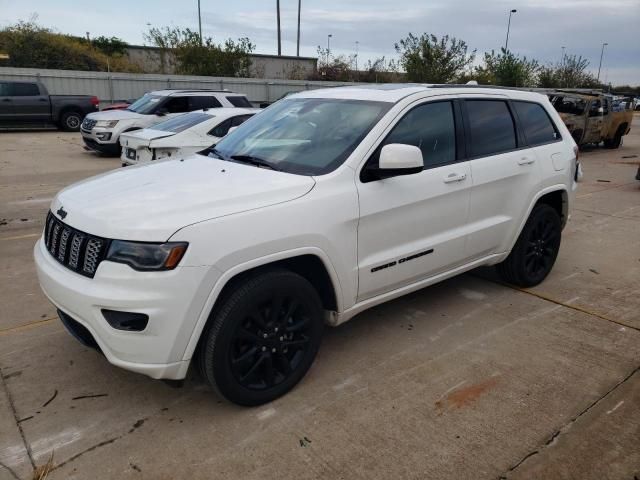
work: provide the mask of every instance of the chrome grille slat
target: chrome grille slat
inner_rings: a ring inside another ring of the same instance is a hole
[[[82,232],[67,225],[61,221],[50,212],[47,217],[44,237],[46,248],[55,260],[71,270],[88,277],[93,278],[100,263],[104,258],[109,244],[109,240]]]

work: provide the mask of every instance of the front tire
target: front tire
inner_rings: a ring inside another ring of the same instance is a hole
[[[522,287],[531,287],[539,284],[547,277],[555,262],[560,247],[562,226],[560,217],[554,208],[545,204],[537,204],[533,209],[516,243],[508,257],[501,263],[496,266],[498,273],[507,282]]]
[[[71,132],[74,131],[79,131],[82,121],[82,113],[74,111],[69,111],[63,113],[60,118],[60,125],[63,130]]]
[[[314,287],[304,278],[290,271],[278,269],[259,273],[231,286],[214,309],[202,337],[199,352],[199,364],[204,377],[220,394],[233,403],[246,406],[253,406],[270,402],[291,390],[302,378],[311,366],[319,348],[324,327],[322,303]]]

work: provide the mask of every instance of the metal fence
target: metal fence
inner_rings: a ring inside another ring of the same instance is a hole
[[[0,67],[0,80],[27,81],[41,81],[51,94],[86,95],[96,95],[105,104],[137,98],[151,90],[195,88],[226,89],[246,95],[253,104],[272,102],[291,92],[336,86],[355,85],[348,82],[329,82],[286,80],[270,80],[251,78],[212,77],[154,74],[142,74],[33,69],[29,68]]]

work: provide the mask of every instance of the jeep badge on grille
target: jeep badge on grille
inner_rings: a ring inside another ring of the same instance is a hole
[[[64,219],[67,215],[67,212],[63,209],[62,205],[57,211],[56,213],[60,216],[60,218],[64,220]]]

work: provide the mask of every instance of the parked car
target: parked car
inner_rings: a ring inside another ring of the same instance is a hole
[[[224,107],[187,113],[170,119],[145,129],[124,133],[119,137],[122,149],[121,158],[124,166],[164,159],[181,158],[202,150],[216,143],[232,129],[238,126],[259,111],[259,109],[231,108]]]
[[[120,110],[127,109],[131,104],[135,102],[135,100],[127,100],[125,101],[124,101],[112,103],[100,109],[102,110],[99,111]]]
[[[605,147],[615,149],[621,145],[623,136],[629,133],[633,117],[633,108],[627,103],[618,103],[616,109],[612,109],[612,97],[604,94],[585,94],[559,91],[550,95],[552,104],[558,112],[578,145],[595,144],[603,142]]]
[[[245,95],[235,93],[225,90],[220,91],[208,90],[164,90],[147,93],[126,109],[98,112],[87,116],[81,127],[81,132],[84,142],[88,148],[108,155],[119,156],[121,151],[119,137],[123,133],[148,127],[180,114],[205,108],[234,107],[248,108],[252,106]]]
[[[230,133],[207,153],[110,172],[66,188],[53,199],[42,236],[34,250],[39,282],[69,330],[82,341],[100,349],[112,364],[156,378],[183,380],[192,361],[202,370],[205,379],[230,401],[247,406],[268,402],[292,389],[309,369],[319,348],[325,323],[339,325],[366,309],[483,265],[494,265],[505,280],[525,288],[541,283],[553,268],[580,176],[577,146],[548,99],[540,94],[514,90],[449,86],[392,85],[333,88],[301,92],[279,101]]]
[[[97,96],[83,95],[49,95],[45,86],[41,82],[7,81],[1,80],[0,85],[0,125],[13,127],[26,126],[40,126],[53,123],[63,130],[68,131],[78,131],[82,121],[88,113],[98,111],[99,100]]]

